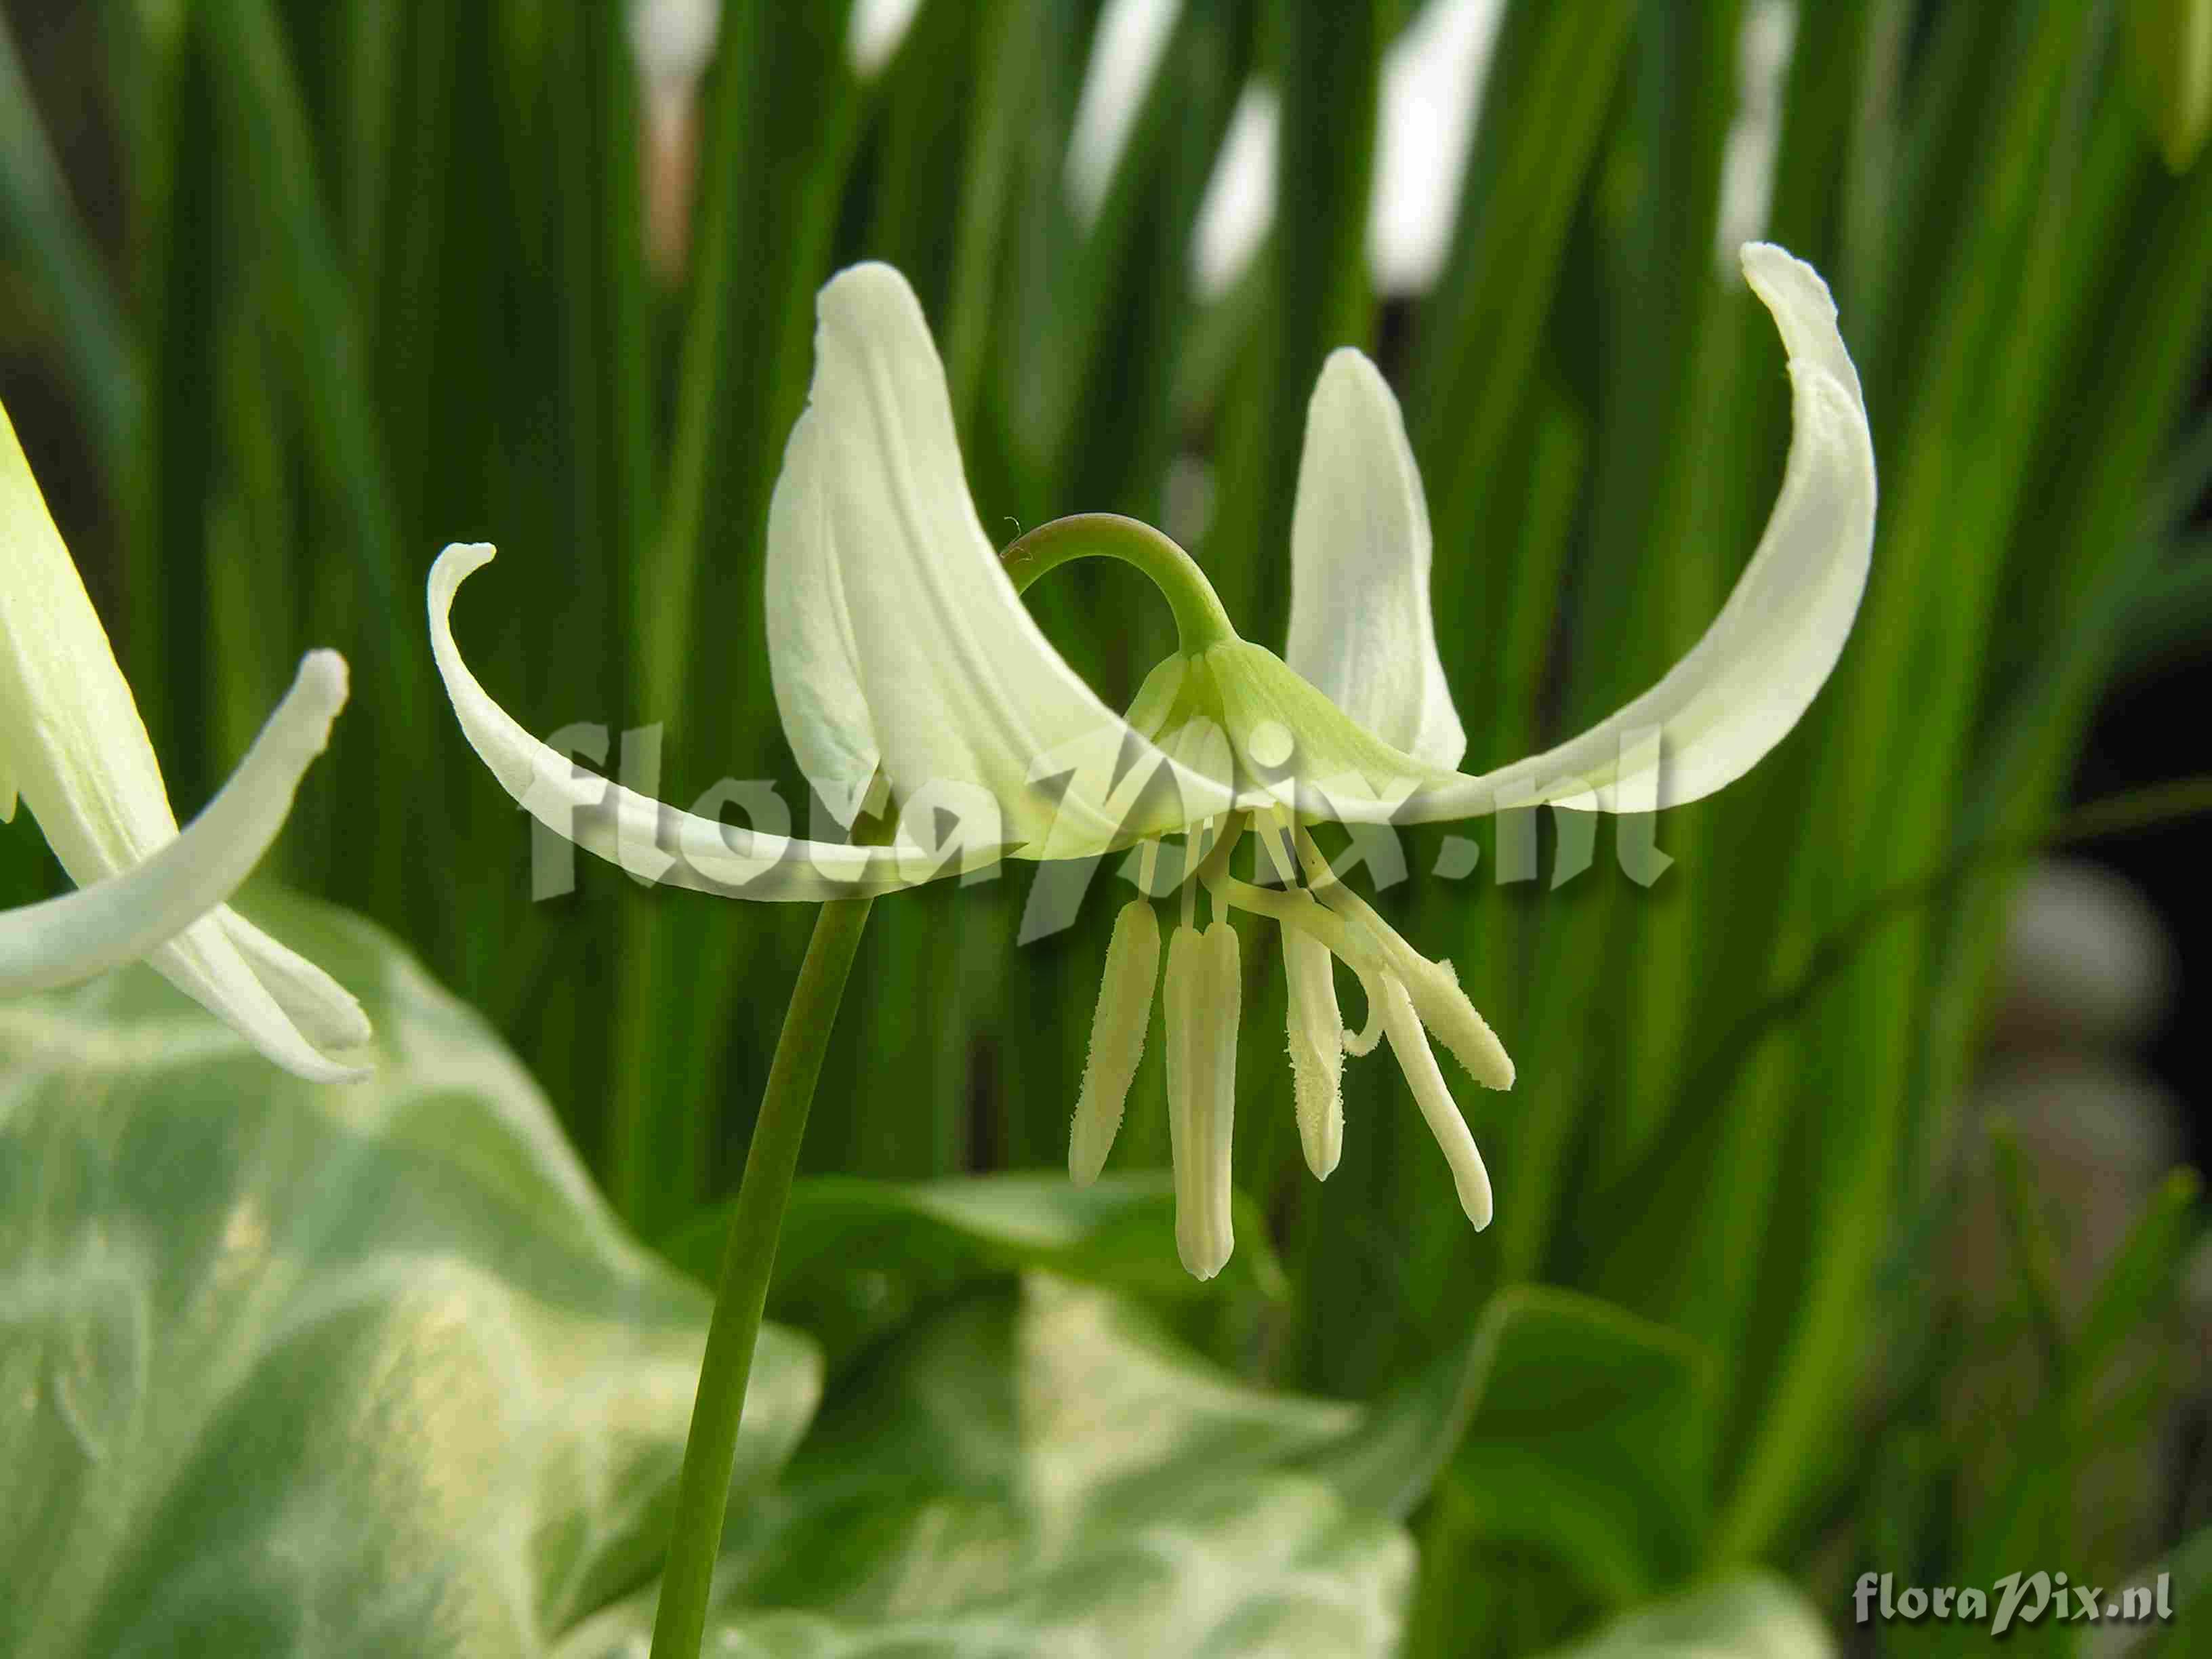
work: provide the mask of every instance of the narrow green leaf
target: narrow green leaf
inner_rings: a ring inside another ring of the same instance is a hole
[[[2202,1177],[2186,1167],[2175,1170],[2163,1181],[2130,1229],[2084,1313],[2075,1334],[2073,1352],[2076,1376],[2091,1386],[2122,1344],[2154,1318],[2185,1262],[2190,1247],[2203,1236],[2195,1209],[2203,1189]]]
[[[416,583],[403,573],[392,491],[372,410],[358,320],[318,185],[318,166],[301,93],[269,0],[224,0],[201,11],[217,67],[215,80],[231,153],[251,179],[262,207],[256,225],[272,236],[270,268],[274,290],[286,307],[299,386],[319,466],[334,496],[343,505],[365,592],[379,623],[413,611]],[[401,705],[392,741],[406,749],[405,729],[423,725],[430,711],[427,642],[414,631],[382,626],[365,631],[355,647],[392,681],[387,697]]]
[[[9,25],[0,19],[0,254],[22,250],[38,275],[38,293],[53,317],[112,489],[120,491],[129,482],[143,416],[143,372],[106,271],[88,244],[26,81]]]
[[[2009,1247],[2010,1261],[2054,1390],[2065,1389],[2070,1379],[2070,1348],[2058,1303],[2057,1248],[2044,1212],[2045,1200],[2026,1167],[2015,1133],[2008,1123],[1996,1122],[1990,1126],[1989,1135],[1998,1194],[1998,1206]]]

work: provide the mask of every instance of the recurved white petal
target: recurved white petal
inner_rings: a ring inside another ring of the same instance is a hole
[[[1793,389],[1793,435],[1780,492],[1756,551],[1706,635],[1653,688],[1577,738],[1524,762],[1425,793],[1402,817],[1411,820],[1462,817],[1545,799],[1611,811],[1645,811],[1696,800],[1742,775],[1791,730],[1831,672],[1853,623],[1867,579],[1877,501],[1873,447],[1861,391],[1826,286],[1812,267],[1771,244],[1748,243],[1740,255],[1747,281],[1772,313],[1785,345]]]
[[[145,955],[222,903],[252,872],[285,823],[299,780],[326,742],[331,723],[347,697],[346,665],[336,653],[321,650],[305,658],[295,681],[226,786],[183,833],[137,866],[61,896],[0,914],[0,995],[27,994],[80,980]],[[353,1003],[356,1024],[328,1046],[348,1046],[368,1040],[368,1027]],[[268,944],[323,980],[320,971],[270,939]]]
[[[881,754],[860,684],[860,664],[837,558],[815,417],[811,410],[803,412],[791,434],[770,504],[764,574],[772,684],[781,723],[802,771],[838,821],[849,826],[878,769]]]
[[[313,1045],[325,1048],[347,1048],[369,1042],[374,1030],[356,999],[320,968],[226,907],[216,915],[223,932],[284,1012]]]
[[[1343,347],[1327,359],[1310,403],[1294,514],[1291,617],[1285,654],[1287,664],[1373,735],[1434,768],[1454,769],[1467,742],[1438,655],[1430,595],[1432,544],[1425,497],[1397,402],[1377,368],[1358,350]]]
[[[179,834],[155,757],[112,651],[3,410],[0,412],[0,769],[21,792],[60,864],[81,889],[133,870],[164,849]],[[276,1062],[313,1081],[343,1081],[362,1076],[362,1069],[329,1060],[299,1028],[232,940],[230,913],[219,908],[151,951],[146,960]],[[356,1006],[326,977],[318,975],[334,998],[317,1013],[318,1030],[366,1032]],[[304,669],[313,697],[343,692],[343,669],[319,653]]]
[[[790,444],[769,521],[769,641],[781,713],[801,764],[824,794],[848,798],[865,766],[879,767],[901,801],[929,784],[977,789],[997,801],[1008,839],[1022,848],[1076,857],[1226,810],[1230,796],[1219,784],[1177,769],[1094,695],[1045,640],[1003,570],[966,489],[945,375],[918,301],[896,270],[872,263],[842,271],[819,295],[811,400]],[[1140,793],[1127,786],[1158,776],[1164,787]]]
[[[451,630],[450,609],[459,584],[495,556],[489,544],[455,544],[445,549],[431,570],[427,593],[434,657],[465,737],[503,788],[538,821],[585,849],[646,879],[721,896],[772,901],[811,901],[884,892],[988,864],[996,854],[972,847],[948,861],[941,857],[936,842],[901,837],[888,846],[865,846],[818,842],[737,828],[663,804],[574,765],[569,757],[536,739],[486,694],[461,657]]]

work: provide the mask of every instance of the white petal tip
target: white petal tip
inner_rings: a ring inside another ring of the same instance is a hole
[[[1754,270],[1795,267],[1809,271],[1813,268],[1777,244],[1753,239],[1741,243],[1738,250],[1740,264],[1747,273]]]
[[[1437,647],[1430,591],[1433,548],[1425,498],[1399,404],[1381,371],[1357,349],[1339,348],[1323,363],[1309,404],[1291,525],[1291,606],[1284,662],[1356,726],[1424,764],[1449,770],[1464,754],[1465,737]],[[1338,769],[1311,748],[1316,734],[1308,729],[1299,769],[1314,783]]]
[[[448,599],[464,580],[495,559],[496,550],[490,544],[454,544],[446,546],[434,563],[429,580],[433,592]]]
[[[1812,265],[1771,243],[1744,243],[1738,257],[1747,285],[1772,314],[1792,366],[1812,362],[1834,377],[1850,392],[1850,418],[1861,420],[1856,372],[1838,331],[1838,311],[1826,282]]]
[[[374,1074],[373,1066],[335,1061],[293,1043],[281,1045],[264,1043],[248,1035],[247,1042],[261,1059],[299,1079],[323,1085],[349,1085],[366,1081]]]
[[[327,1022],[325,1041],[328,1047],[343,1051],[363,1048],[374,1040],[374,1025],[356,1003],[349,1006],[340,1006],[325,1011]],[[358,1074],[367,1075],[366,1067]]]
[[[343,1053],[365,1048],[374,1040],[374,1026],[357,1003],[349,997],[343,1003],[331,999],[319,999],[311,1012],[296,1002],[286,1011],[319,1047]],[[367,1076],[368,1068],[358,1068],[353,1075]]]
[[[1315,397],[1319,398],[1323,388],[1339,383],[1355,385],[1365,389],[1388,392],[1388,384],[1376,365],[1358,348],[1347,345],[1334,349],[1326,358],[1316,381]]]
[[[920,302],[902,271],[885,261],[862,261],[838,271],[819,291],[817,301],[817,318],[825,325],[845,322],[852,307],[890,304],[907,309],[927,333]]]
[[[1814,267],[1772,243],[1749,242],[1740,248],[1739,262],[1747,283],[1770,308],[1784,306],[1807,308],[1832,322],[1836,309],[1827,284]]]
[[[1765,297],[1785,294],[1796,301],[1817,302],[1826,307],[1832,316],[1834,309],[1831,291],[1814,267],[1776,244],[1754,241],[1742,244],[1739,250],[1739,264],[1748,284]]]

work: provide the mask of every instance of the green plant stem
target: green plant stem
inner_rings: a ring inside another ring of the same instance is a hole
[[[1188,656],[1238,637],[1210,582],[1189,555],[1164,533],[1139,520],[1112,513],[1086,513],[1060,518],[1030,531],[1001,551],[1000,561],[1018,592],[1024,592],[1042,574],[1063,562],[1090,557],[1107,557],[1129,564],[1150,578],[1171,605],[1178,635],[1178,650]]]
[[[681,1474],[670,1550],[663,1577],[651,1651],[653,1659],[695,1659],[700,1650],[748,1382],[783,1217],[822,1062],[872,899],[860,896],[823,904],[780,1034],[732,1217]]]

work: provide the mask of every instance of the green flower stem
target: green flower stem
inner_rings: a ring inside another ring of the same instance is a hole
[[[1018,592],[1059,564],[1086,557],[1110,557],[1138,568],[1155,583],[1172,607],[1182,654],[1190,656],[1238,638],[1212,586],[1191,556],[1166,534],[1139,520],[1114,514],[1096,513],[1071,515],[1044,524],[1020,537],[1001,551],[1000,561]]]
[[[700,1652],[714,1563],[721,1539],[732,1463],[781,1227],[822,1062],[872,899],[858,896],[823,904],[782,1026],[745,1164],[725,1250],[680,1480],[670,1549],[661,1585],[651,1652],[653,1659],[693,1659]]]

